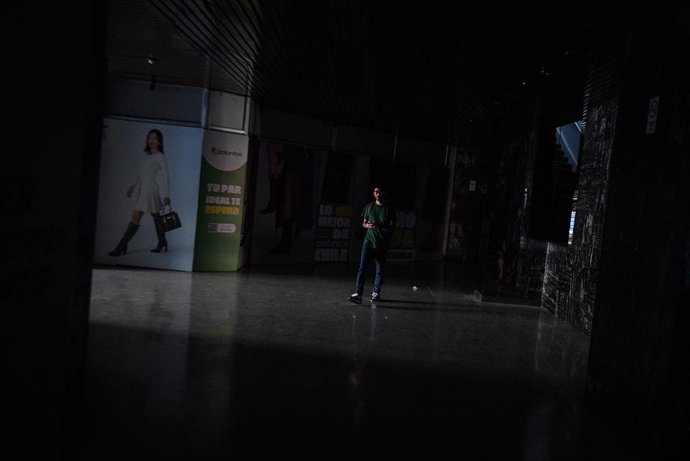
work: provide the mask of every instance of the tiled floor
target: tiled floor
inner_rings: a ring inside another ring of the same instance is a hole
[[[589,408],[584,394],[589,339],[539,307],[476,303],[469,293],[467,280],[442,263],[390,264],[382,303],[355,305],[347,302],[354,280],[353,268],[338,266],[299,266],[249,269],[236,273],[188,273],[156,270],[99,268],[94,270],[87,374],[80,428],[71,458],[92,460],[367,459],[551,460],[638,459],[635,448]]]

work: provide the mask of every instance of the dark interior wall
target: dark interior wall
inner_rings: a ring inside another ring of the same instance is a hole
[[[476,260],[469,263],[477,267],[478,279],[476,284],[483,297],[511,298],[515,301],[539,304],[542,298],[543,280],[548,242],[567,243],[575,173],[563,174],[561,161],[557,157],[555,138],[556,127],[582,119],[585,78],[584,56],[563,54],[552,62],[556,71],[529,82],[529,100],[498,107],[483,127],[474,127],[472,135],[466,137],[474,143],[465,151],[480,159],[469,158],[460,148],[455,179],[448,235],[448,257],[465,260],[476,255]],[[481,170],[484,193],[468,191],[467,185],[478,165]]]
[[[6,5],[0,20],[0,41],[3,58],[12,70],[4,74],[3,118],[0,124],[0,144],[4,150],[0,178],[0,230],[4,245],[0,267],[0,356],[0,406],[5,427],[3,431],[3,453],[30,459],[63,459],[69,440],[75,437],[75,418],[85,358],[95,229],[98,169],[102,123],[105,65],[104,40],[105,9],[102,3],[81,1],[65,7],[63,3],[49,2],[38,7],[32,2],[12,2]]]
[[[477,143],[478,144],[463,147],[458,149],[454,169],[453,187],[450,208],[449,226],[446,257],[450,260],[459,261],[465,269],[476,270],[479,262],[479,251],[484,210],[487,192],[487,146]]]
[[[448,199],[448,189],[449,169],[444,166],[429,166],[425,179],[424,196],[422,202],[422,210],[419,217],[418,230],[418,238],[419,242],[418,247],[421,252],[436,253],[441,251],[443,235],[444,234],[446,206]]]
[[[537,131],[537,143],[533,171],[531,210],[529,217],[529,237],[538,240],[551,241],[551,230],[552,208],[554,181],[553,172],[553,156],[555,144],[555,127],[548,123],[542,123]]]
[[[530,123],[519,123],[516,114],[506,113],[496,119],[492,124],[493,136],[490,136],[491,142],[486,151],[486,196],[482,217],[482,231],[480,237],[477,290],[485,297],[524,299],[531,295],[531,278],[538,282],[539,287],[537,291],[541,291],[541,275],[535,275],[532,266],[543,272],[543,259],[535,258],[534,249],[528,243],[526,234],[529,205],[529,197],[527,193],[531,186],[529,182],[533,175],[536,141],[535,127]],[[536,249],[537,253],[544,253],[545,249]]]
[[[690,366],[688,351],[688,237],[690,229],[690,112],[690,74],[679,65],[673,44],[688,43],[688,29],[678,19],[684,15],[670,7],[666,10],[646,10],[635,19],[639,26],[630,45],[630,53],[625,63],[615,139],[610,164],[605,223],[593,321],[589,371],[593,394],[602,407],[630,426],[664,459],[681,459],[689,454],[690,428],[688,371]],[[659,96],[657,127],[649,130],[650,99]]]
[[[417,181],[417,169],[419,166],[409,162],[398,162],[388,159],[372,158],[370,165],[369,180],[369,185],[368,190],[372,191],[374,187],[378,185],[386,190],[389,196],[389,200],[396,209],[415,210],[416,196],[419,193]]]
[[[538,139],[535,113],[528,117],[523,113],[507,111],[475,126],[471,142],[457,151],[448,233],[447,258],[460,261],[465,269],[472,270],[476,275],[475,289],[485,298],[511,298],[517,300],[534,299],[535,304],[541,297],[541,282],[546,247],[535,240],[528,239],[529,220],[532,204],[534,169]]]

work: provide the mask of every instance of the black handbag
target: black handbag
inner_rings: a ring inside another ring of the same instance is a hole
[[[155,220],[156,227],[158,231],[164,233],[181,227],[182,225],[179,217],[176,212],[170,209],[167,213],[162,212],[159,216],[159,218]]]

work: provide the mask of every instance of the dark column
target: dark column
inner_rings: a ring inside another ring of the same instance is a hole
[[[682,459],[690,454],[689,370],[690,366],[688,331],[690,242],[690,76],[678,58],[678,49],[690,43],[690,9],[676,5],[668,7],[643,8],[630,14],[634,27],[628,35],[614,138],[612,142],[605,211],[605,225],[601,242],[600,266],[594,307],[589,369],[591,388],[599,406],[634,431],[660,459]]]
[[[525,192],[532,171],[536,136],[532,124],[526,121],[516,129],[519,118],[507,112],[496,120],[493,142],[487,152],[487,195],[483,218],[479,257],[480,265],[480,281],[477,288],[482,294],[482,299],[498,301],[505,299],[515,302],[527,302],[536,304],[540,303],[541,281],[543,273],[543,259],[535,264],[542,273],[533,277],[534,281],[538,281],[538,296],[532,296],[531,292],[534,285],[528,280],[534,261],[533,249],[537,256],[545,251],[531,248],[524,233],[526,228],[527,198]]]
[[[103,36],[105,9],[101,2],[82,1],[74,3],[48,2],[37,5],[32,2],[12,2],[5,6],[0,26],[3,66],[3,99],[0,144],[3,152],[0,171],[0,229],[3,247],[0,267],[1,363],[2,388],[0,406],[5,424],[2,452],[32,459],[56,459],[67,457],[69,441],[75,434],[74,422],[85,360],[100,147],[102,91],[105,68]]]

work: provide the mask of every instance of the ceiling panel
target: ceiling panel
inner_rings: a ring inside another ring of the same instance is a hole
[[[555,9],[553,3],[513,2],[508,5],[490,1],[473,4],[446,1],[278,0],[113,0],[110,7],[108,42],[111,73],[145,80],[155,73],[158,81],[204,86],[250,95],[264,106],[345,124],[409,136],[456,143],[476,122],[504,111],[530,114],[544,88],[556,88],[565,81],[577,94],[582,86],[580,47],[585,6],[582,2]]]

